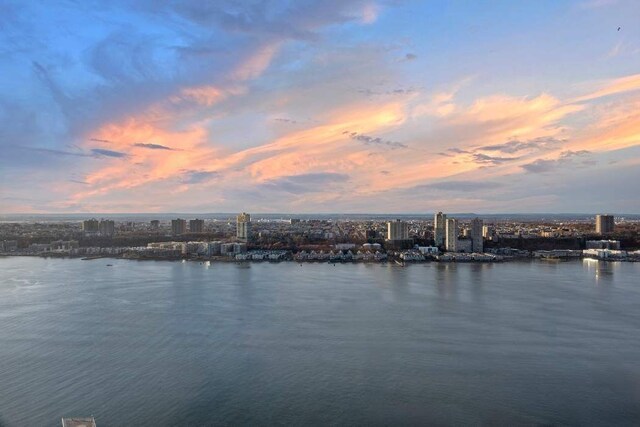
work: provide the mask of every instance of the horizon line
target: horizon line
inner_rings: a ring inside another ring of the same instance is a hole
[[[571,215],[594,216],[599,214],[604,215],[624,216],[629,215],[640,216],[640,213],[622,212],[624,213],[601,212],[456,212],[435,211],[431,212],[416,212],[398,213],[386,212],[382,213],[368,212],[260,212],[246,212],[252,215],[289,215],[358,215],[391,216],[397,215],[406,216],[417,216],[434,215],[439,212],[449,215]],[[164,212],[64,212],[4,213],[0,213],[0,216],[43,216],[47,215],[72,216],[86,215],[91,216],[103,216],[114,215],[118,216],[127,215],[227,215],[236,215],[243,212],[239,211],[225,212],[187,212],[168,211]]]

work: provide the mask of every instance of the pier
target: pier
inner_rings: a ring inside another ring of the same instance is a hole
[[[62,418],[62,427],[96,427],[96,425],[94,417],[89,417],[85,418]]]

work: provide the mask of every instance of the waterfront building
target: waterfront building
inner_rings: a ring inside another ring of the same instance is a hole
[[[608,249],[586,249],[582,251],[583,256],[587,258],[603,259],[604,260],[608,259],[615,260],[626,260],[629,254],[625,251]]]
[[[472,239],[465,237],[459,237],[457,238],[456,247],[456,251],[454,252],[470,253],[474,252],[473,249],[473,243]]]
[[[4,241],[0,241],[0,251],[3,252],[14,252],[18,250],[18,244],[17,240],[2,240]]]
[[[237,239],[245,241],[245,242],[249,240],[251,236],[251,223],[250,214],[244,212],[237,216],[237,233],[236,235]]]
[[[28,248],[29,252],[37,253],[50,252],[51,250],[51,244],[35,243],[31,243]]]
[[[599,249],[620,250],[621,247],[619,240],[587,240],[586,243],[586,249]]]
[[[447,251],[452,252],[456,252],[458,244],[458,220],[453,218],[446,219],[445,236],[445,247]]]
[[[389,250],[395,250],[408,249],[412,247],[413,243],[412,239],[409,239],[408,223],[397,219],[398,220],[387,222],[387,233],[386,248]]]
[[[438,247],[434,246],[418,246],[418,251],[424,255],[436,255],[440,252],[439,251]]]
[[[356,246],[356,244],[352,243],[337,243],[333,246],[338,250],[347,250],[354,249]]]
[[[206,255],[209,256],[220,255],[222,242],[218,241],[213,241],[215,242],[208,242],[207,245]]]
[[[88,220],[84,220],[82,223],[82,231],[83,231],[85,235],[94,234],[96,234],[100,232],[100,228],[99,226],[100,224],[98,220],[94,218]]]
[[[200,219],[194,219],[189,221],[189,232],[194,233],[202,233],[204,229],[204,220]]]
[[[112,220],[106,220],[102,219],[99,223],[99,234],[103,236],[113,236],[115,233],[115,222]]]
[[[495,233],[495,231],[493,227],[488,225],[483,225],[482,228],[482,237],[485,239],[492,239]]]
[[[220,254],[223,255],[227,255],[234,254],[234,251],[235,247],[234,243],[222,243],[220,246]]]
[[[407,240],[409,239],[408,230],[408,224],[404,221],[399,220],[401,219],[396,219],[395,221],[391,221],[387,223],[387,227],[388,231],[387,235],[387,239],[392,241]]]
[[[472,243],[472,251],[476,253],[484,253],[483,228],[483,220],[478,218],[474,218],[471,222],[471,226],[470,235]]]
[[[62,240],[58,240],[51,242],[50,247],[51,251],[68,251],[79,248],[79,242],[75,240],[64,241]]]
[[[613,215],[598,214],[596,217],[596,233],[601,234],[606,234],[613,233],[615,226],[614,219]]]
[[[17,251],[18,247],[18,243],[17,240],[2,240],[4,241],[0,241],[0,252],[13,252]]]
[[[445,244],[446,236],[446,222],[447,220],[446,215],[439,211],[434,217],[434,237],[435,245],[442,248]]]
[[[177,235],[184,234],[186,231],[186,220],[178,218],[178,219],[171,220],[171,231],[173,235]]]
[[[362,249],[365,251],[373,252],[382,250],[382,248],[381,244],[377,243],[366,243],[362,245]]]

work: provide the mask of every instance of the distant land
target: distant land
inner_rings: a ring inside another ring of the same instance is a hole
[[[108,218],[120,221],[132,221],[136,222],[155,219],[166,221],[177,218],[198,218],[208,220],[234,220],[238,212],[220,213],[182,213],[85,213],[25,214],[0,214],[0,222],[18,222],[29,221],[52,222],[77,221],[89,218]],[[433,217],[434,212],[397,214],[337,213],[257,213],[251,212],[253,221],[298,218],[304,220],[316,219],[321,220],[385,220],[397,218],[407,220],[422,220]],[[501,221],[559,221],[566,220],[570,221],[593,220],[596,213],[459,213],[447,212],[448,216],[463,219],[478,217],[488,220]],[[640,214],[635,214],[608,212],[598,212],[612,214],[619,218],[623,218],[627,220],[640,220]]]

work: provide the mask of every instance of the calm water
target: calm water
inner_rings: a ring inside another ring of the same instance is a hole
[[[82,261],[29,258],[0,258],[0,426],[57,426],[61,416],[96,416],[99,427],[131,425],[346,424],[413,424],[454,425],[479,424],[640,425],[640,264],[604,263],[595,262],[413,265],[403,268],[394,265],[262,264],[241,265],[107,260]]]

